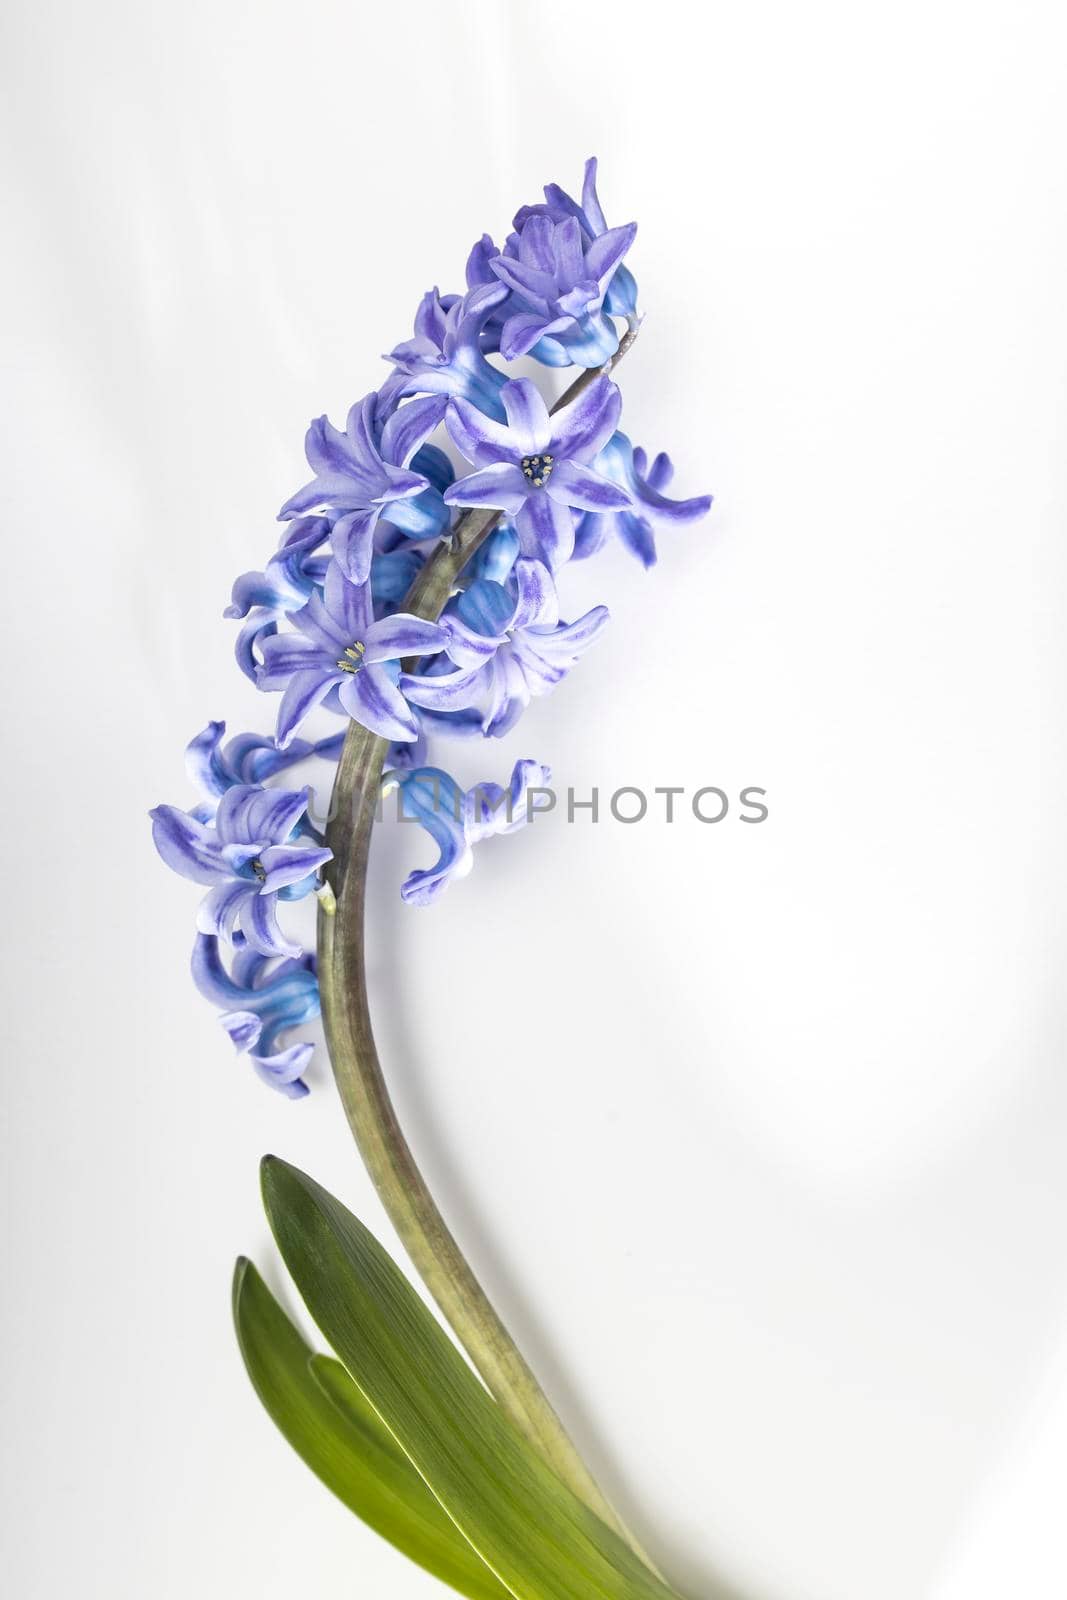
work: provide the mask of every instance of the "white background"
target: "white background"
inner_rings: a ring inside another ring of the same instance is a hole
[[[485,848],[474,874],[431,913],[403,909],[397,882],[428,851],[411,830],[385,830],[372,864],[373,1003],[396,1100],[443,1207],[607,1486],[685,1594],[763,1600],[1041,1600],[1067,1591],[1062,1494],[1067,1455],[1067,1082],[1064,1075],[1064,609],[1067,95],[1054,5],[507,5],[13,0],[4,24],[4,438],[6,1155],[4,1321],[6,1589],[23,1600],[59,1597],[431,1597],[435,1587],[337,1507],[272,1431],[244,1379],[227,1318],[232,1256],[274,1259],[257,1203],[256,1159],[269,1148],[312,1170],[393,1244],[320,1062],[310,1100],[293,1106],[254,1080],[186,979],[196,893],[153,858],[145,812],[159,800],[190,804],[181,748],[211,716],[266,729],[272,709],[232,667],[229,583],[273,547],[276,506],[303,480],[302,430],[373,387],[426,286],[458,287],[469,243],[597,152],[609,221],[640,220],[632,258],[649,315],[621,373],[631,436],[676,456],[681,493],[716,492],[710,521],[668,538],[649,576],[618,549],[566,577],[567,610],[610,602],[611,632],[506,742],[462,756],[464,776],[502,778],[520,754],[551,762],[562,785],[766,786],[768,823],[544,824]]]

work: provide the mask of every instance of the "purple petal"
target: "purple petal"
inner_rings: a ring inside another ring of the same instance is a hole
[[[250,1053],[249,1058],[258,1076],[267,1084],[291,1099],[300,1099],[307,1095],[309,1090],[301,1075],[306,1068],[314,1051],[314,1045],[308,1042],[303,1042],[269,1056]]]
[[[316,848],[302,844],[283,844],[270,847],[261,852],[259,859],[266,875],[260,887],[260,895],[273,893],[282,888],[299,882],[318,871],[323,864],[332,858],[332,851],[324,848]]]
[[[468,287],[495,282],[494,277],[490,270],[490,263],[499,253],[492,238],[488,234],[484,234],[471,249],[466,265],[465,277]]]
[[[372,391],[351,407],[346,420],[346,431],[356,457],[363,464],[370,474],[380,469],[381,459],[375,440],[375,427],[378,399],[378,395]]]
[[[543,563],[537,560],[520,558],[513,568],[517,594],[515,610],[510,627],[522,628],[534,625],[555,625],[558,620],[558,596],[551,574]]]
[[[266,691],[278,690],[287,686],[294,673],[321,672],[330,659],[318,644],[313,643],[301,633],[272,635],[262,642],[263,664],[257,668],[256,679],[258,687]]]
[[[381,439],[381,454],[384,461],[396,467],[405,466],[411,457],[442,420],[447,406],[447,396],[431,395],[405,403],[385,424]]]
[[[633,513],[625,513],[620,515],[601,518],[595,517],[589,520],[609,526],[613,526],[625,545],[647,569],[655,565],[657,559],[654,534],[651,524],[644,518]]]
[[[482,683],[483,665],[451,673],[428,676],[401,674],[400,686],[406,698],[416,705],[439,711],[463,709],[475,703]]]
[[[506,360],[513,360],[527,354],[547,331],[556,331],[569,324],[565,320],[532,313],[518,313],[507,319],[501,328],[500,349]]]
[[[651,487],[639,488],[639,500],[635,508],[638,512],[647,511],[657,524],[661,522],[684,524],[705,516],[713,503],[710,495],[697,496],[683,501],[674,500],[664,496]]]
[[[324,587],[324,604],[338,632],[338,636],[347,645],[364,638],[373,621],[373,599],[370,582],[352,582],[338,563],[333,563],[327,571]]]
[[[449,639],[447,648],[449,657],[460,667],[466,669],[481,667],[492,658],[498,648],[508,640],[506,634],[488,636],[470,627],[457,615],[448,615],[447,620]]]
[[[246,989],[229,975],[223,965],[217,938],[197,933],[191,960],[191,971],[194,983],[200,994],[214,1004],[225,1007],[232,1007],[246,998]]]
[[[565,459],[557,464],[545,486],[549,495],[565,504],[584,510],[600,512],[628,508],[633,504],[630,494],[626,490],[583,463]]]
[[[241,929],[249,945],[263,955],[299,957],[303,947],[286,939],[279,926],[276,913],[276,896],[253,893],[246,904],[241,909]]]
[[[223,764],[220,748],[227,724],[223,721],[212,721],[186,746],[185,757],[186,770],[194,785],[206,795],[218,797],[229,787],[230,779]]]
[[[547,406],[537,386],[528,379],[518,379],[505,383],[500,393],[515,447],[522,456],[531,455],[547,450],[551,427]]]
[[[570,217],[555,226],[554,247],[557,263],[557,277],[561,284],[573,285],[592,274],[594,269],[587,267],[584,257],[582,233],[578,222],[574,217]]]
[[[372,732],[391,741],[410,742],[418,737],[418,723],[399,689],[380,665],[370,665],[353,675],[346,675],[346,681],[340,685],[338,692],[342,706],[351,717]]]
[[[523,668],[515,657],[514,648],[498,653],[490,665],[488,702],[483,722],[483,730],[487,736],[502,737],[515,725],[530,699],[530,690]]]
[[[632,243],[637,231],[637,225],[633,223],[608,230],[595,239],[585,252],[585,271],[602,283],[612,275]]]
[[[507,256],[501,256],[491,263],[492,270],[504,284],[518,294],[521,300],[536,308],[543,320],[551,315],[551,304],[556,294],[556,282],[552,272],[530,266]]]
[[[183,876],[201,884],[214,884],[226,873],[220,858],[220,842],[217,833],[179,809],[169,805],[160,805],[150,813],[153,825],[153,840],[158,853],[169,867]]]
[[[414,498],[430,487],[429,480],[421,474],[387,464],[384,469],[382,488],[374,503],[381,506],[386,507],[399,500]],[[448,402],[447,397],[433,396],[428,398],[447,407]]]
[[[556,228],[551,219],[542,214],[535,214],[523,225],[518,240],[518,257],[524,264],[554,275],[556,259],[555,246]],[[507,249],[513,248],[513,241],[509,239]]]
[[[235,1010],[220,1014],[218,1020],[238,1051],[246,1051],[257,1043],[262,1033],[262,1020],[253,1012]]]
[[[531,636],[539,653],[549,660],[570,665],[578,655],[591,645],[610,620],[610,613],[607,607],[601,605],[595,607],[574,622],[549,633]]]
[[[331,548],[338,564],[353,583],[362,584],[368,579],[373,552],[373,536],[380,514],[380,507],[374,506],[367,509],[349,513],[339,518],[332,529],[330,538]]]
[[[446,490],[444,498],[448,505],[483,506],[502,509],[510,514],[517,513],[526,501],[528,486],[519,467],[509,462],[497,462],[460,479]]]
[[[522,454],[509,430],[504,424],[494,421],[469,402],[457,397],[451,400],[446,411],[446,424],[453,441],[462,454],[478,468],[503,461],[517,461]]]
[[[362,498],[366,492],[350,477],[343,477],[339,474],[330,474],[315,478],[294,493],[279,510],[278,519],[282,521],[337,508]]]
[[[342,644],[350,642],[347,625],[333,614],[327,605],[324,595],[315,590],[301,609],[288,614],[288,619],[305,640],[315,644],[327,658],[335,654]],[[336,562],[332,562],[326,576],[337,566]]]
[[[606,231],[607,226],[605,217],[599,201],[596,185],[598,163],[596,157],[591,157],[586,162],[584,171],[582,195],[582,208],[594,235],[600,234]]]
[[[342,678],[343,672],[339,669],[332,671],[325,669],[321,663],[313,669],[295,672],[288,682],[279,707],[275,740],[282,749],[289,746],[297,729],[314,708],[322,702],[332,686]]]
[[[515,521],[523,555],[543,561],[553,573],[570,559],[574,545],[574,518],[570,509],[543,491],[535,491],[526,500]]]
[[[222,844],[254,844],[285,839],[305,812],[308,801],[308,789],[294,791],[263,787],[259,785],[236,785],[220,799],[216,820],[216,829]]]
[[[598,283],[592,278],[583,278],[559,298],[557,305],[558,309],[577,321],[588,311],[597,309],[602,297]]]
[[[325,415],[313,420],[308,429],[305,440],[305,450],[308,463],[319,478],[338,476],[358,482],[369,482],[367,472],[353,452],[351,444],[346,435],[331,424]]]
[[[443,649],[448,641],[447,631],[438,624],[404,613],[396,613],[371,625],[365,636],[365,665],[409,655],[433,654]]]
[[[659,452],[646,472],[644,463],[645,451],[639,447],[634,450],[633,457],[635,471],[639,477],[644,477],[649,487],[661,492],[668,487],[674,475],[674,468],[672,460],[666,452]]]
[[[559,458],[590,460],[597,454],[614,432],[621,410],[621,396],[617,387],[607,375],[600,375],[574,400],[553,415],[552,452]]]
[[[246,904],[256,899],[256,885],[242,880],[232,880],[219,884],[205,896],[198,909],[196,925],[199,932],[231,940],[234,923]]]

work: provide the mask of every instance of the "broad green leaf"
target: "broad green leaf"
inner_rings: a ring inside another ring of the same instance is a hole
[[[290,1444],[319,1477],[352,1511],[409,1557],[471,1600],[511,1600],[506,1589],[499,1583],[457,1529],[341,1365],[331,1358],[313,1354],[249,1260],[237,1262],[234,1281],[234,1317],[241,1349],[251,1380],[268,1413]]]
[[[467,1539],[518,1600],[673,1600],[672,1594],[558,1478],[506,1418],[389,1256],[352,1214],[305,1174],[271,1156],[263,1162],[263,1187],[266,1209],[283,1257],[313,1317],[365,1397]]]

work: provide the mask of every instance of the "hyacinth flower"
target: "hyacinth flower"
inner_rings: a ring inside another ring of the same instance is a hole
[[[549,184],[544,187],[545,203],[521,208],[515,217],[514,226],[518,231],[532,215],[545,215],[556,224],[572,217],[578,221],[585,239],[590,242],[610,233],[597,193],[597,161],[594,156],[585,163],[581,204],[576,201],[558,185]],[[637,283],[624,261],[616,267],[609,281],[604,299],[604,310],[610,315],[634,319],[637,314]]]
[[[619,347],[619,335],[604,304],[612,279],[636,234],[636,223],[610,229],[591,239],[575,215],[556,222],[547,214],[529,214],[508,240],[502,253],[488,260],[488,269],[511,289],[499,342],[500,352],[508,361],[529,353],[546,365],[595,367],[611,359]]]
[[[323,579],[328,557],[319,553],[330,535],[330,523],[324,516],[296,518],[283,532],[278,549],[268,562],[264,570],[245,573],[235,580],[230,604],[223,612],[224,617],[242,619],[254,608],[283,611],[301,603]]]
[[[444,617],[449,631],[448,655],[458,668],[455,672],[402,676],[401,687],[408,700],[437,714],[452,714],[471,707],[481,707],[481,729],[486,735],[501,736],[512,728],[532,697],[545,695],[561,681],[610,620],[606,606],[596,606],[572,624],[559,624],[557,595],[548,570],[537,561],[519,559],[508,587],[480,578],[451,602]]]
[[[236,786],[261,784],[279,772],[320,752],[321,744],[295,740],[287,750],[281,750],[272,737],[253,733],[241,733],[223,744],[226,727],[225,721],[212,721],[190,741],[185,751],[186,768],[191,780],[211,802],[193,812],[206,820],[213,816],[216,802],[230,789]]]
[[[285,503],[278,514],[280,521],[313,513],[328,513],[333,519],[329,540],[336,559],[353,583],[365,583],[370,575],[375,533],[380,517],[416,539],[436,535],[447,525],[448,515],[440,496],[423,473],[410,470],[407,464],[441,421],[448,401],[446,395],[430,395],[407,402],[392,413],[379,429],[379,396],[373,392],[351,408],[343,434],[323,416],[312,422],[305,438],[305,452],[315,477]]]
[[[522,554],[543,561],[555,572],[574,552],[575,512],[619,510],[632,504],[630,492],[589,465],[615,430],[621,405],[618,389],[607,376],[599,376],[565,407],[550,415],[538,388],[526,378],[509,381],[500,392],[507,423],[496,422],[462,399],[449,402],[445,423],[455,444],[477,470],[453,483],[443,498],[450,505],[501,508],[513,519]]]
[[[503,414],[498,392],[507,377],[487,361],[482,351],[484,329],[508,294],[507,286],[494,277],[471,288],[464,296],[442,296],[436,287],[425,295],[416,314],[413,338],[396,346],[385,359],[393,361],[395,370],[380,390],[384,400],[416,394],[440,394],[462,397],[498,420]]]
[[[263,663],[256,676],[260,689],[283,691],[276,733],[278,745],[284,750],[309,712],[330,697],[341,711],[371,731],[391,741],[406,742],[418,739],[419,726],[397,683],[400,657],[437,653],[446,646],[448,635],[441,626],[402,612],[375,620],[370,584],[352,584],[335,561],[327,571],[323,594],[314,593],[306,605],[289,618],[297,632],[274,635],[263,642]]]
[[[464,792],[450,775],[438,768],[422,767],[399,775],[390,773],[385,786],[395,783],[401,795],[400,813],[403,820],[418,822],[439,846],[439,858],[431,868],[414,870],[402,884],[401,895],[411,905],[430,905],[450,883],[468,875],[474,863],[473,845],[494,836],[511,833],[525,826],[531,817],[527,801],[528,791],[545,786],[551,779],[550,769],[530,760],[521,760],[515,764],[507,790],[495,783],[481,783]]]
[[[228,619],[247,619],[235,642],[235,657],[244,674],[254,681],[259,641],[276,631],[279,618],[305,602],[313,590],[322,583],[329,557],[320,553],[330,534],[330,521],[324,517],[296,518],[284,531],[278,549],[262,571],[250,571],[239,576],[233,584],[231,601],[222,614]]]
[[[303,1075],[315,1049],[311,1042],[300,1042],[286,1048],[279,1047],[280,1036],[288,1030],[315,1020],[321,1014],[315,957],[309,954],[277,960],[247,948],[236,951],[228,974],[223,962],[218,938],[200,932],[197,937],[190,966],[195,986],[206,999],[223,1009],[218,1019],[238,1051],[247,1054],[259,1078],[291,1099],[305,1097],[309,1091]]]
[[[231,787],[221,796],[212,826],[168,804],[152,810],[154,845],[166,864],[181,875],[210,888],[197,913],[198,931],[220,937],[237,947],[247,945],[263,956],[299,957],[302,948],[286,939],[277,922],[276,902],[280,894],[296,900],[316,888],[319,869],[333,856],[330,850],[293,837],[306,814],[310,791],[291,792],[250,784]]]
[[[662,491],[671,483],[675,471],[670,457],[661,451],[648,466],[646,452],[640,447],[634,448],[626,434],[616,431],[597,458],[596,465],[605,475],[628,490],[633,502],[631,507],[605,512],[587,512],[578,520],[573,559],[585,559],[598,552],[613,534],[649,569],[657,560],[655,535],[658,530],[685,525],[706,516],[712,503],[710,494],[679,501],[667,498]]]

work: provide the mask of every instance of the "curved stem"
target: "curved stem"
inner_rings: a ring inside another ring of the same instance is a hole
[[[647,1560],[601,1493],[528,1365],[475,1276],[432,1197],[399,1124],[378,1059],[369,1012],[364,954],[364,918],[367,863],[387,743],[352,721],[348,729],[333,790],[326,838],[334,856],[325,873],[336,903],[319,914],[319,974],[325,1030],[333,1072],[351,1131],[383,1204],[414,1265],[499,1405],[573,1491]],[[499,520],[500,512],[475,510],[461,516],[451,537],[424,566],[408,595],[404,609],[433,621],[439,616],[462,569]],[[594,370],[582,374],[553,409],[571,401],[598,373]],[[608,371],[632,345],[638,329],[633,325],[624,337]]]

